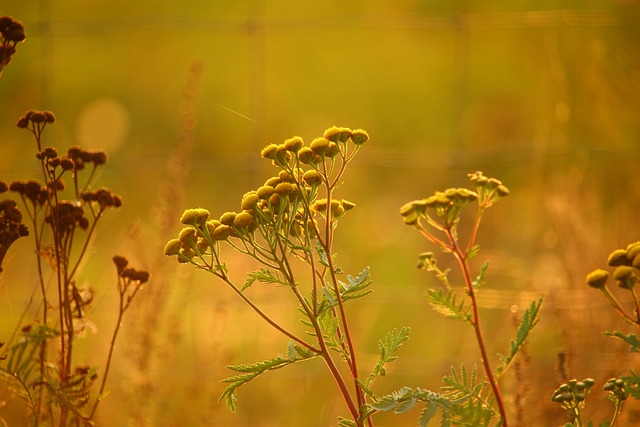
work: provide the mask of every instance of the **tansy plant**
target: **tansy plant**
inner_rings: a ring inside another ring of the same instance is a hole
[[[222,381],[228,385],[220,398],[231,410],[235,410],[237,388],[264,373],[302,361],[317,358],[323,359],[348,409],[349,417],[339,419],[340,426],[374,426],[367,402],[377,400],[370,386],[384,371],[384,365],[396,358],[392,355],[408,338],[409,328],[391,331],[380,343],[381,357],[370,375],[362,377],[356,356],[355,343],[349,325],[346,303],[369,293],[371,281],[368,267],[355,276],[345,275],[336,262],[334,238],[338,223],[356,206],[353,202],[338,197],[336,193],[349,164],[369,137],[366,131],[332,127],[306,145],[300,137],[294,137],[281,144],[270,144],[261,151],[262,157],[272,162],[278,172],[257,188],[243,195],[238,211],[225,212],[213,219],[206,209],[187,209],[179,220],[184,226],[178,238],[168,241],[164,254],[176,257],[177,261],[208,272],[224,283],[253,311],[288,340],[286,352],[271,359],[255,363],[229,366],[235,375]],[[304,334],[294,332],[292,328],[278,323],[249,297],[250,288],[257,283],[280,288],[287,291],[302,314],[302,323],[306,330]],[[257,262],[261,268],[248,274],[244,284],[233,281],[225,262],[228,251],[235,251]]]
[[[433,415],[438,407],[442,408],[443,425],[450,424],[472,426],[488,425],[497,416],[499,425],[508,426],[507,413],[499,382],[511,364],[538,320],[542,299],[532,302],[524,314],[515,339],[511,341],[508,353],[495,361],[490,357],[482,325],[478,299],[488,263],[484,263],[474,276],[470,260],[479,254],[476,238],[481,221],[486,210],[510,192],[498,179],[486,177],[480,171],[469,175],[473,188],[451,188],[421,200],[412,201],[401,207],[400,213],[405,223],[417,230],[420,234],[446,254],[454,258],[461,273],[463,284],[459,287],[451,283],[448,270],[442,270],[437,264],[434,252],[423,253],[419,258],[419,267],[434,273],[443,285],[442,289],[429,289],[427,295],[428,301],[436,311],[447,317],[464,322],[473,329],[483,369],[483,376],[479,379],[475,367],[471,369],[462,366],[459,373],[452,367],[451,374],[444,377],[441,399],[430,401],[421,418],[425,426],[428,421],[425,412]],[[475,212],[466,237],[461,236],[458,227],[463,217],[463,212],[471,206],[475,206]],[[405,389],[405,398],[400,397],[396,404],[404,404],[410,392]],[[390,400],[388,407],[397,410]],[[492,367],[495,362],[499,363],[497,368]]]
[[[628,324],[635,328],[640,328],[640,301],[636,287],[640,282],[640,241],[629,244],[625,249],[616,249],[609,255],[607,265],[613,269],[613,274],[603,269],[597,269],[589,273],[586,278],[586,283],[589,287],[599,290],[610,305]],[[571,422],[566,424],[566,427],[580,427],[586,425],[593,425],[592,420],[585,424],[582,419],[582,413],[589,390],[596,382],[591,379],[586,379],[580,382],[573,380],[561,385],[552,395],[552,400],[558,403],[569,412]],[[612,427],[616,424],[623,404],[630,396],[635,399],[640,399],[640,376],[632,369],[628,374],[618,378],[612,378],[605,383],[604,389],[608,394],[608,398],[614,405],[612,418],[601,423],[600,426]],[[630,352],[640,353],[640,339],[633,333],[625,334],[619,331],[608,331],[603,334],[625,341],[630,347]],[[614,293],[607,285],[611,278],[615,281],[618,291]]]
[[[122,316],[141,287],[149,278],[149,273],[129,267],[125,257],[117,256],[113,258],[116,268],[119,298],[118,321],[112,336],[104,370],[82,363],[74,350],[77,339],[95,327],[87,315],[87,310],[93,300],[94,287],[79,287],[78,277],[99,223],[108,210],[121,207],[121,197],[105,187],[96,189],[92,187],[95,172],[107,162],[106,152],[72,147],[63,155],[59,155],[57,149],[43,144],[44,129],[55,122],[55,116],[49,111],[29,110],[18,120],[17,126],[33,134],[36,145],[36,155],[41,171],[41,179],[15,180],[8,184],[0,180],[0,193],[11,192],[16,196],[0,201],[0,263],[12,245],[20,237],[32,235],[35,249],[38,282],[35,287],[32,299],[38,301],[37,312],[31,313],[28,304],[14,333],[1,346],[0,379],[15,396],[24,399],[29,410],[29,426],[95,426],[94,416],[104,393],[108,373]],[[34,316],[32,321],[22,323],[28,314]],[[22,212],[14,198],[21,202]]]

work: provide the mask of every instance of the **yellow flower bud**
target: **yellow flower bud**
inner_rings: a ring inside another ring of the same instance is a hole
[[[302,147],[304,143],[302,138],[298,136],[296,136],[286,140],[285,139],[284,146],[288,151],[293,152],[298,152]]]
[[[260,198],[259,197],[256,191],[250,191],[245,194],[242,199],[241,206],[243,210],[253,209],[257,203]]]
[[[609,277],[609,272],[601,269],[597,269],[588,274],[586,278],[586,282],[588,286],[599,289],[604,288],[605,284]]]
[[[248,226],[252,224],[254,220],[254,219],[251,213],[247,211],[244,211],[236,215],[235,219],[233,221],[233,226],[237,228],[243,228]]]
[[[185,210],[180,219],[180,223],[187,225],[195,225],[204,224],[208,218],[210,214],[208,210],[200,208],[195,209],[189,209]]]
[[[273,187],[265,185],[257,189],[257,195],[262,199],[267,199],[276,191]]]
[[[275,193],[282,195],[285,195],[293,193],[296,191],[296,186],[289,182],[282,182],[276,186],[275,189]]]
[[[306,171],[303,175],[303,180],[310,186],[318,185],[322,182],[322,178],[320,174],[315,170],[312,170],[314,169]]]
[[[232,225],[235,218],[237,214],[234,212],[225,212],[220,218],[219,220],[221,224],[226,225]]]
[[[268,159],[272,159],[272,160],[276,158],[278,147],[276,144],[269,144],[261,150],[261,156],[264,158]]]
[[[224,240],[228,238],[231,234],[232,233],[232,229],[229,225],[221,224],[220,226],[216,227],[214,231],[212,236],[213,240]]]
[[[360,145],[368,141],[369,140],[369,136],[367,132],[361,129],[355,129],[351,134],[351,139],[356,145]]]
[[[314,154],[319,155],[323,155],[328,148],[331,142],[327,139],[322,137],[318,137],[313,140],[310,145],[311,150]]]
[[[621,249],[615,249],[609,256],[607,261],[609,266],[615,266],[628,265],[627,253],[625,250]]]
[[[164,254],[167,256],[177,255],[179,252],[181,247],[181,243],[180,239],[172,239],[167,242],[167,243],[164,248]]]
[[[194,246],[196,242],[196,230],[191,227],[186,227],[181,230],[179,234],[179,239],[181,243],[183,248],[189,248]]]

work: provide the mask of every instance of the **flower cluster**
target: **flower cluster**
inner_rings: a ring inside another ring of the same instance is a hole
[[[29,231],[26,225],[22,221],[22,215],[20,211],[16,206],[16,202],[9,199],[0,201],[0,272],[2,272],[1,264],[9,248],[16,240],[29,234]],[[7,186],[5,182],[0,181],[0,193],[7,191]]]
[[[586,284],[592,288],[600,290],[610,304],[624,319],[630,323],[640,326],[640,302],[637,297],[635,289],[635,285],[640,283],[640,241],[629,244],[625,249],[616,249],[608,257],[608,266],[614,268],[612,275],[608,270],[601,269],[597,269],[589,273],[586,277]],[[633,297],[634,305],[632,310],[625,308],[621,302],[617,299],[607,285],[607,283],[611,277],[614,279],[619,289],[630,292]]]
[[[280,144],[270,144],[261,151],[262,157],[269,160],[280,169],[278,174],[266,180],[262,186],[243,194],[240,204],[240,210],[225,212],[217,218],[211,220],[209,211],[201,208],[186,210],[179,221],[185,226],[176,238],[169,241],[164,250],[166,255],[176,256],[180,263],[195,262],[194,258],[204,261],[204,255],[218,256],[217,249],[220,241],[226,241],[239,250],[269,264],[276,262],[278,257],[293,253],[300,255],[300,247],[309,247],[312,240],[319,234],[318,213],[328,225],[334,226],[339,218],[356,205],[350,201],[318,197],[319,188],[323,186],[330,191],[336,184],[339,175],[360,146],[369,139],[365,131],[333,127],[326,130],[323,136],[306,145],[301,137],[293,137]],[[256,234],[261,236],[267,243],[265,248],[256,239]],[[219,261],[204,263],[210,267]]]
[[[477,201],[480,209],[485,209],[491,206],[500,199],[508,195],[510,191],[500,181],[494,178],[488,178],[479,171],[468,175],[475,187],[475,191],[464,188],[451,188],[444,191],[436,191],[432,196],[407,203],[401,207],[400,214],[407,225],[422,227],[419,223],[421,219],[426,219],[428,223],[438,228],[452,228],[459,220],[462,209],[471,203]]]
[[[578,411],[584,406],[584,402],[590,389],[595,383],[594,379],[588,378],[581,381],[573,379],[562,385],[553,393],[552,398],[553,401],[561,404],[566,409],[574,411]]]
[[[26,37],[25,30],[23,24],[9,16],[0,16],[0,74],[3,67],[11,62],[12,57],[16,50],[16,44],[22,42]]]
[[[640,241],[628,245],[626,249],[616,249],[610,254],[607,262],[610,267],[615,267],[613,274],[613,278],[617,283],[620,288],[632,290],[636,283],[640,282]],[[607,270],[597,269],[587,275],[586,282],[589,286],[598,289],[604,289],[608,280],[611,275]]]

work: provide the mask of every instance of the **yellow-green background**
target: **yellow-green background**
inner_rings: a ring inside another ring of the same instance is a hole
[[[521,310],[536,296],[545,295],[543,318],[529,344],[530,363],[523,368],[524,380],[505,379],[504,388],[511,411],[522,408],[521,426],[561,425],[566,421],[549,398],[560,382],[555,354],[567,352],[569,377],[594,377],[600,387],[609,378],[640,366],[626,346],[600,334],[604,330],[634,331],[615,316],[598,293],[584,286],[585,273],[604,265],[610,251],[639,239],[640,187],[640,2],[632,0],[600,1],[202,1],[74,1],[2,0],[0,13],[23,21],[28,35],[0,79],[0,180],[37,178],[34,142],[14,124],[26,109],[51,109],[58,121],[46,130],[46,142],[62,151],[73,144],[106,149],[111,156],[97,182],[123,195],[125,206],[105,217],[78,282],[96,288],[96,301],[89,314],[99,331],[79,340],[78,363],[103,365],[116,308],[114,253],[126,255],[134,265],[149,269],[152,279],[125,318],[108,389],[112,390],[100,411],[101,426],[328,426],[348,412],[320,360],[266,375],[240,389],[237,415],[217,403],[228,364],[257,361],[285,351],[287,342],[210,277],[162,256],[163,243],[179,231],[179,214],[187,207],[206,207],[215,215],[238,208],[241,195],[276,172],[258,153],[263,146],[298,134],[309,141],[332,125],[366,129],[371,137],[349,169],[339,195],[359,205],[340,224],[336,246],[339,264],[351,275],[370,265],[375,293],[348,307],[363,374],[376,362],[377,340],[393,327],[411,326],[412,336],[375,390],[382,394],[406,385],[436,390],[449,367],[479,361],[471,331],[433,313],[422,294],[437,280],[415,268],[417,253],[434,248],[401,222],[397,209],[407,201],[428,196],[438,189],[466,184],[466,174],[478,169],[505,182],[512,194],[489,212],[480,233],[481,261],[489,258],[488,282],[480,295],[490,353],[506,353],[513,330],[511,307]],[[8,340],[37,282],[30,239],[20,239],[8,253],[0,281],[0,341]],[[275,317],[298,331],[297,314],[285,289],[255,288],[251,295]],[[22,425],[19,402],[0,391],[0,416],[11,425]],[[604,393],[595,390],[585,413],[599,422],[611,414]],[[402,417],[380,416],[377,426],[416,426],[418,409]],[[253,266],[230,255],[229,265],[239,281]],[[640,422],[640,406],[628,403],[629,423]],[[520,405],[512,402],[517,388],[528,391]],[[195,63],[203,67],[199,79],[189,72]],[[185,133],[185,121],[197,120],[192,133]]]

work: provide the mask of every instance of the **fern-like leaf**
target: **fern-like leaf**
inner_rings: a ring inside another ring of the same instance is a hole
[[[404,327],[399,330],[397,329],[387,333],[384,339],[379,341],[378,345],[380,352],[379,359],[372,372],[366,380],[365,384],[368,391],[378,376],[384,376],[386,373],[385,365],[397,359],[397,356],[393,356],[393,353],[397,351],[402,345],[406,341],[408,340],[411,329],[408,327]]]
[[[496,371],[496,375],[499,376],[505,372],[510,365],[528,337],[531,331],[539,321],[540,314],[540,310],[542,303],[542,298],[533,301],[525,312],[516,334],[516,339],[510,341],[510,351],[507,356],[499,355],[502,365]]]
[[[249,273],[244,285],[241,290],[243,291],[249,287],[257,281],[262,283],[269,284],[273,284],[281,286],[291,286],[291,284],[281,279],[281,278],[274,274],[272,270],[264,268],[259,269],[259,270]]]
[[[428,390],[417,388],[415,390],[408,387],[404,387],[392,393],[381,397],[372,403],[368,404],[369,411],[368,415],[377,412],[392,412],[396,414],[401,414],[411,409],[416,406],[419,401],[427,403],[421,412],[419,419],[419,427],[426,427],[431,420],[436,414],[438,409],[441,409],[443,421],[440,426],[448,426],[445,420],[449,420],[450,416],[450,407],[452,402],[445,396]]]
[[[234,413],[236,409],[235,401],[237,389],[265,372],[279,369],[300,361],[319,356],[317,354],[290,342],[287,351],[287,357],[280,355],[274,358],[250,364],[229,365],[227,368],[240,374],[232,376],[220,382],[228,384],[218,401],[224,401],[227,407]]]
[[[458,301],[457,297],[454,290],[439,290],[429,289],[426,296],[429,303],[435,311],[447,317],[461,320],[465,322],[471,323],[471,314],[468,306],[465,305],[465,301]]]
[[[621,332],[617,331],[612,332],[606,331],[608,332],[604,332],[605,335],[615,337],[621,339],[630,345],[630,352],[640,352],[640,338],[633,334],[628,334],[626,335]]]

